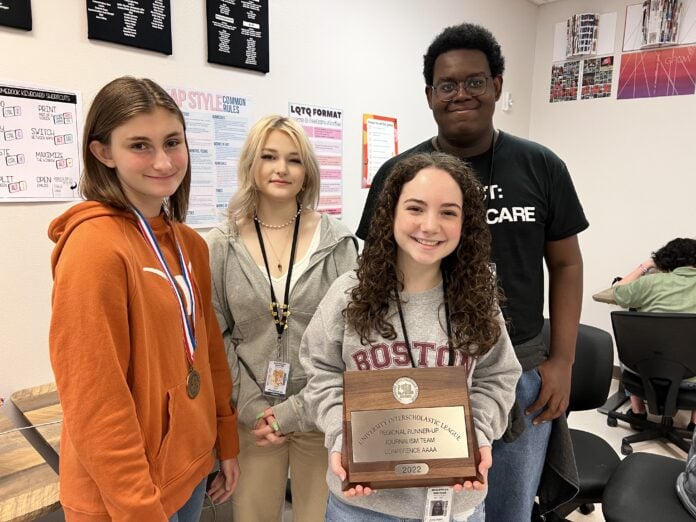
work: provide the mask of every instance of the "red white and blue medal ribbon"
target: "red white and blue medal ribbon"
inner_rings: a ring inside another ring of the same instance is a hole
[[[191,321],[189,321],[185,303],[176,281],[170,270],[158,243],[153,231],[145,217],[134,206],[132,208],[137,218],[139,227],[146,242],[150,247],[157,258],[173,290],[179,305],[181,318],[183,327],[187,358],[190,364],[193,365],[196,347],[195,328],[195,301],[191,277],[188,267],[184,259],[176,234],[174,234],[174,239],[178,254],[180,266],[185,288],[191,308]]]

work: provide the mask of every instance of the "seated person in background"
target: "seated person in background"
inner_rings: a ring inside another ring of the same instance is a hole
[[[696,240],[688,238],[677,238],[670,241],[618,282],[614,288],[614,296],[616,303],[620,306],[644,312],[686,313],[696,313]],[[644,403],[639,397],[630,396],[632,415],[642,418],[647,416]],[[680,387],[686,389],[696,389],[696,378],[691,378],[684,381]],[[691,418],[688,428],[693,430],[696,419],[696,411],[692,411]]]

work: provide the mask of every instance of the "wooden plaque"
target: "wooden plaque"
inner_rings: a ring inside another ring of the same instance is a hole
[[[343,486],[344,490],[359,485],[380,489],[414,487],[447,486],[470,480],[484,481],[478,471],[480,459],[470,404],[467,383],[467,370],[463,367],[433,367],[435,368],[395,369],[375,371],[352,371],[344,373],[344,402],[342,464],[347,473]]]

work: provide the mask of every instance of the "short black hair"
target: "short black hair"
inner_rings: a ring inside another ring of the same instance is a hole
[[[423,73],[426,85],[433,85],[434,65],[437,58],[442,54],[449,51],[462,49],[479,50],[485,54],[493,77],[502,76],[505,66],[505,61],[499,44],[491,32],[482,26],[469,23],[464,23],[459,25],[447,27],[435,39],[430,45],[424,57]]]
[[[653,259],[657,268],[661,271],[666,272],[670,272],[677,268],[687,266],[696,267],[696,240],[689,238],[675,238],[667,243],[667,244],[652,254]]]

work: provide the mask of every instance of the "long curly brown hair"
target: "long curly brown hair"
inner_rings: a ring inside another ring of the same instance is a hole
[[[468,164],[450,155],[434,152],[413,155],[398,163],[393,169],[379,197],[364,249],[358,260],[357,278],[359,283],[349,292],[351,298],[343,313],[347,324],[359,334],[363,343],[370,343],[375,332],[387,339],[396,339],[395,329],[386,319],[391,303],[395,303],[404,285],[399,279],[396,262],[398,246],[394,237],[393,225],[397,205],[403,186],[414,178],[424,168],[436,168],[448,172],[460,187],[463,198],[461,239],[456,249],[441,261],[441,268],[450,314],[451,332],[450,347],[474,356],[480,356],[488,352],[496,343],[501,333],[497,306],[502,298],[490,269],[491,235],[485,219],[484,190]]]

